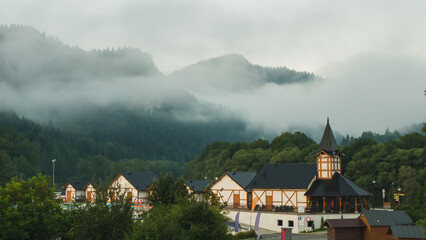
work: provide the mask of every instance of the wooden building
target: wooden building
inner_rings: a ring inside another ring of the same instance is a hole
[[[220,176],[217,180],[209,185],[210,189],[219,201],[229,207],[234,208],[249,207],[249,202],[250,190],[248,189],[248,185],[256,175],[256,173],[250,172],[226,172]]]
[[[65,202],[69,203],[74,202],[81,200],[86,199],[90,202],[94,201],[95,194],[95,190],[92,184],[88,181],[71,181],[66,184],[63,188],[65,191],[65,195],[66,197]]]
[[[204,201],[204,192],[205,190],[208,186],[208,181],[206,180],[185,180],[185,183],[187,187],[189,192],[193,194],[197,201]]]
[[[251,196],[252,200],[258,199],[256,209],[269,211],[273,210],[278,211],[296,211],[300,206],[303,210],[308,204],[305,194],[309,187],[315,179],[316,171],[316,164],[281,163],[279,164],[266,164],[262,169],[255,177],[249,186],[252,192]]]
[[[317,175],[315,180],[309,190],[305,194],[308,198],[309,211],[318,212],[340,212],[352,212],[356,213],[367,207],[369,198],[372,194],[358,186],[341,174],[341,158],[342,154],[339,149],[330,126],[328,118],[327,123],[316,156]]]
[[[403,211],[372,210],[366,210],[360,215],[359,219],[367,226],[364,232],[364,240],[388,240],[399,239],[392,235],[393,231],[397,233],[398,238],[401,228],[397,228],[391,229],[392,226],[415,226],[414,223],[408,215]]]
[[[154,178],[158,178],[156,174],[148,172],[137,172],[133,173],[129,172],[123,172],[113,179],[109,186],[113,194],[113,198],[118,194],[124,194],[131,199],[133,203],[139,206],[144,207],[148,207],[147,198],[149,194],[149,189],[153,183]]]
[[[327,240],[363,240],[363,232],[366,226],[360,219],[356,218],[354,219],[328,219],[323,223],[322,227],[327,227]]]

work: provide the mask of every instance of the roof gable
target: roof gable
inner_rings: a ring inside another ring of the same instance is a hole
[[[411,219],[406,213],[405,211],[397,211],[375,210],[365,210],[364,209],[363,214],[366,218],[370,226],[374,227],[377,226],[390,226],[397,225],[414,224],[414,223]]]
[[[149,172],[138,172],[134,173],[128,172],[119,173],[124,177],[124,178],[138,190],[141,191],[145,191],[153,184],[154,178],[158,178],[156,174]]]
[[[328,219],[322,224],[322,228],[324,226],[329,226],[332,228],[363,228],[367,226],[358,218],[354,218],[356,219]]]
[[[318,148],[319,151],[324,151],[328,153],[335,154],[339,153],[339,149],[336,141],[329,123],[329,119],[327,117],[327,123],[321,140],[320,144]]]
[[[227,175],[231,178],[238,184],[242,187],[242,188],[247,189],[247,187],[253,179],[257,174],[258,173],[252,172],[226,172]]]
[[[373,195],[360,187],[342,175],[340,173],[336,172],[331,179],[316,179],[308,190],[305,194],[305,196],[321,197],[325,197],[329,196],[331,197],[356,196],[368,196]]]
[[[84,190],[87,185],[91,183],[89,182],[91,181],[85,180],[81,181],[71,181],[67,183],[64,187],[64,189],[67,188],[68,185],[70,185],[76,190]]]
[[[197,192],[203,192],[206,187],[207,189],[208,184],[207,180],[185,180],[185,183],[192,191]]]
[[[313,179],[316,173],[316,164],[309,164],[287,163],[282,163],[278,164],[266,164],[258,174],[257,174],[249,185],[249,188],[254,189],[307,189],[309,185]]]

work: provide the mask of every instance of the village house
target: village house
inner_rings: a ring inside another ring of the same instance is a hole
[[[204,192],[205,190],[208,186],[208,181],[206,180],[185,180],[185,185],[187,186],[189,193],[192,193],[197,201],[204,201]]]
[[[67,183],[66,183],[64,187],[63,188],[65,191],[65,201],[63,202],[69,203],[79,201],[85,199],[86,199],[90,202],[94,201],[95,194],[95,190],[92,184],[88,181],[72,181]]]
[[[250,190],[248,187],[249,184],[256,175],[256,173],[252,172],[226,172],[220,176],[217,180],[210,184],[210,188],[213,193],[218,201],[226,206],[233,208],[246,208],[251,204],[249,203],[250,197]]]
[[[115,177],[112,181],[109,186],[112,192],[112,199],[119,194],[124,194],[127,198],[131,199],[132,203],[136,204],[140,207],[147,207],[148,205],[147,198],[149,194],[149,189],[153,183],[154,179],[158,178],[156,174],[148,172],[137,172],[133,173],[129,172],[122,172]]]

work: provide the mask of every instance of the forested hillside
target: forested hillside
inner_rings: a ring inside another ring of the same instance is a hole
[[[40,125],[28,119],[22,118],[11,112],[0,112],[0,169],[3,173],[0,178],[1,185],[13,176],[26,178],[40,173],[51,175],[52,171],[51,159],[56,159],[56,178],[60,183],[74,179],[87,179],[112,177],[121,171],[152,171],[158,174],[162,173],[171,172],[176,176],[183,174],[186,163],[195,157],[207,142],[218,138],[233,141],[237,139],[244,139],[244,127],[237,122],[189,124],[185,122],[171,121],[161,117],[149,116],[142,117],[129,112],[117,111],[110,113],[101,110],[85,119],[79,119],[80,126],[74,125],[67,127],[67,132],[51,126]]]

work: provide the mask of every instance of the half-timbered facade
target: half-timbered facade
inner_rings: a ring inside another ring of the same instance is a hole
[[[210,184],[210,188],[213,193],[216,197],[219,202],[224,204],[228,207],[236,208],[247,207],[249,206],[250,192],[247,187],[254,177],[255,177],[256,173],[250,172],[226,172],[219,177],[216,181]]]
[[[252,201],[256,201],[256,209],[283,211],[296,211],[300,206],[302,209],[308,205],[307,197],[304,195],[311,184],[315,180],[316,172],[316,164],[282,163],[280,164],[266,164],[249,185],[251,189],[252,193],[251,197]]]
[[[329,123],[329,119],[327,119],[327,123],[324,132],[318,149],[320,149],[316,155],[317,161],[317,172],[318,170],[317,179],[331,179],[336,172],[341,173],[341,153],[339,149],[335,139],[331,128]]]
[[[88,181],[71,181],[73,182],[68,182],[63,188],[65,191],[65,202],[69,203],[81,200],[86,199],[90,202],[94,200],[95,194],[95,190],[92,184]]]
[[[112,199],[119,194],[124,194],[127,198],[131,199],[132,203],[142,207],[148,206],[147,198],[149,194],[149,187],[153,184],[154,178],[158,178],[156,174],[147,172],[140,172],[134,173],[128,172],[124,172],[120,174],[111,182],[109,186],[112,193]]]

